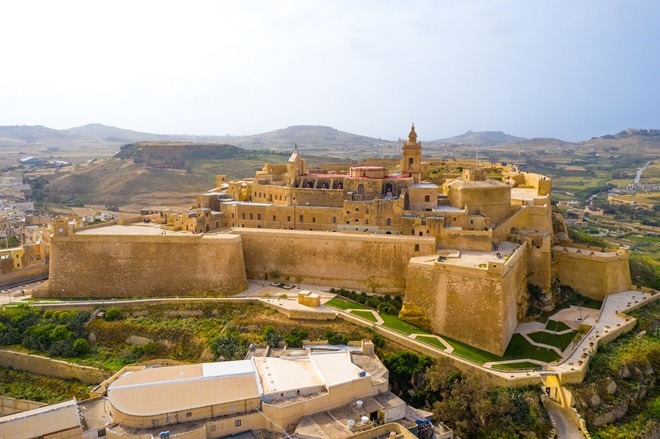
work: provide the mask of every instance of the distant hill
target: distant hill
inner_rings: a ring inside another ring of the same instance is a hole
[[[28,144],[40,142],[60,142],[70,140],[72,137],[65,132],[53,129],[39,125],[35,126],[23,126],[0,126],[0,147],[4,142],[13,144],[18,143],[26,143]]]
[[[448,138],[427,142],[430,143],[439,143],[457,145],[486,146],[506,145],[516,143],[527,139],[507,134],[501,131],[491,131],[475,132],[470,130],[463,134]]]
[[[179,142],[140,142],[123,146],[114,157],[89,163],[84,163],[56,170],[52,176],[47,176],[49,182],[38,196],[50,203],[75,205],[84,204],[118,205],[127,210],[137,211],[141,207],[152,205],[183,205],[193,203],[195,195],[214,187],[216,174],[224,174],[230,179],[253,177],[256,170],[261,169],[264,163],[285,163],[291,154],[249,150],[226,144]],[[306,155],[309,164],[326,163],[333,160]]]
[[[367,146],[373,146],[385,144],[392,144],[396,142],[344,132],[328,126],[297,125],[264,133],[246,136],[230,137],[228,142],[242,147],[252,149],[292,149],[295,144],[321,148],[325,147],[332,148],[337,147],[341,148]]]

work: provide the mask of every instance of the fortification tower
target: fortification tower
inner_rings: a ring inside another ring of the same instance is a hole
[[[405,141],[402,147],[402,161],[401,165],[402,175],[411,177],[414,184],[421,182],[421,161],[422,149],[421,142],[417,142],[417,134],[413,123],[407,141]]]

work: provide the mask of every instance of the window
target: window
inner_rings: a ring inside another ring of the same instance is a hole
[[[356,214],[358,211],[359,213],[359,209],[357,206],[355,209]]]
[[[336,223],[337,222],[337,218],[336,217],[332,217],[332,223]]]
[[[235,421],[235,427],[240,427],[241,425],[241,421],[242,420],[238,419],[236,420]]]
[[[430,202],[430,195],[425,195],[425,202]]]
[[[253,218],[253,214],[251,212],[250,214],[250,220],[254,219]]]
[[[186,415],[187,418],[192,417],[192,412],[187,412]]]
[[[365,224],[369,224],[369,220],[367,218],[365,221]]]
[[[391,226],[392,224],[391,218],[387,218],[386,220],[386,224],[387,226]]]
[[[408,162],[409,167],[412,167],[414,163],[414,159],[411,157]]]
[[[103,428],[97,431],[97,437],[105,437],[106,435],[106,430],[107,429]]]
[[[272,218],[273,218],[273,221],[276,221],[276,217],[274,214]]]
[[[260,220],[261,220],[261,215],[259,212],[257,215],[257,219]]]
[[[359,184],[357,190],[359,195],[365,194],[364,193],[364,186],[363,184]]]
[[[304,222],[304,216],[302,215],[299,216],[299,221],[302,222]]]
[[[312,219],[313,224],[314,223],[316,222],[316,218],[314,216]]]
[[[287,216],[287,221],[290,222],[291,222],[291,216]]]
[[[415,235],[415,230],[413,229],[411,229],[411,235]]]
[[[366,208],[366,214],[369,214],[369,208]]]
[[[234,219],[235,217],[234,213],[232,213],[231,218]]]
[[[419,252],[419,244],[415,244],[414,249],[415,252]]]
[[[245,213],[242,213],[242,219],[244,220],[246,216],[245,217]]]

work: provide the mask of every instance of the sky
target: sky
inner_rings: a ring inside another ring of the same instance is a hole
[[[145,0],[83,1],[4,1],[0,6],[0,125],[42,125],[59,129],[96,123],[161,134],[255,134],[295,125],[323,125],[358,134],[391,140],[406,136],[411,122],[415,122],[420,140],[434,140],[472,131],[496,130],[523,137],[555,137],[572,142],[632,128],[660,128],[660,2],[652,0],[585,0],[531,1],[527,0],[375,1],[308,0],[300,1],[149,1]]]

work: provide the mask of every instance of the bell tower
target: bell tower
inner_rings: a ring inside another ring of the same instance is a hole
[[[407,176],[412,178],[414,184],[421,182],[421,159],[422,149],[421,142],[417,142],[417,134],[413,123],[407,141],[405,141],[402,147],[402,157],[401,168],[402,176]]]

